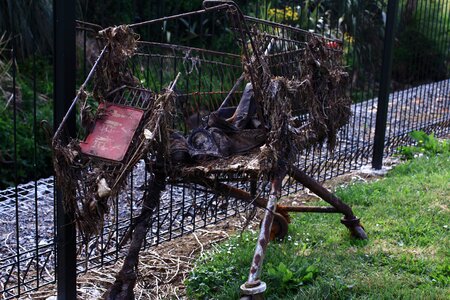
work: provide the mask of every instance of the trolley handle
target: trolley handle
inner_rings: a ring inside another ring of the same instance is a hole
[[[80,87],[75,97],[66,113],[66,114],[61,122],[54,135],[52,142],[52,146],[55,147],[59,139],[64,127],[67,120],[72,112],[76,106],[76,104],[80,98],[81,94],[84,92],[85,88],[95,72],[96,69],[108,46],[107,44],[102,50],[100,54],[95,62],[86,79]]]
[[[202,4],[202,5],[205,10],[213,8],[217,6],[224,5],[228,5],[236,7],[240,12],[239,6],[233,1],[231,0],[204,0]]]

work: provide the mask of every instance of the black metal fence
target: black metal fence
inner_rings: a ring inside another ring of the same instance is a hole
[[[353,100],[351,121],[339,134],[336,149],[332,152],[321,146],[306,150],[298,159],[299,166],[317,179],[325,180],[361,167],[370,163],[378,167],[384,156],[393,154],[398,146],[412,143],[407,133],[416,130],[434,132],[436,136],[447,136],[450,132],[450,0],[427,1],[423,0],[374,1],[249,1],[241,4],[246,14],[299,27],[342,39],[351,82],[349,93]],[[51,169],[49,139],[51,135],[48,124],[53,124],[53,111],[59,110],[52,100],[54,90],[56,99],[58,86],[52,86],[51,82],[61,60],[45,51],[36,32],[16,20],[20,9],[20,0],[8,5],[7,15],[10,25],[0,29],[9,31],[0,42],[0,164],[0,218],[2,225],[0,232],[0,297],[4,299],[15,298],[56,282],[55,270],[65,270],[65,261],[56,262],[56,217],[58,213]],[[153,218],[151,229],[147,236],[145,248],[164,242],[249,209],[243,203],[231,198],[220,198],[196,185],[174,184],[169,185]],[[137,213],[148,175],[139,164],[128,179],[128,189],[114,200],[114,218],[108,218],[100,236],[78,251],[77,273],[114,262],[124,254],[121,246],[126,239],[129,227]],[[139,33],[143,35],[157,34],[166,41],[217,42],[218,46],[226,45],[226,41],[217,41],[208,34],[214,29],[214,19],[186,18],[184,25],[169,29],[159,28]],[[160,1],[134,1],[120,8],[126,17],[124,23],[143,20],[200,8],[200,3],[182,4]],[[86,76],[99,50],[95,36],[100,27],[80,22],[76,34],[76,81],[81,82]],[[107,26],[109,21],[106,14],[99,20],[91,19],[96,11],[109,11],[105,4],[93,2],[79,11],[79,18]],[[254,189],[248,181],[230,177],[226,181],[248,190]],[[302,186],[292,185],[286,179],[284,189],[286,194],[298,191]],[[21,17],[26,20],[34,18],[32,10]],[[30,42],[35,48],[25,47],[26,39],[35,38]],[[60,20],[59,26],[67,26],[67,17]],[[198,114],[198,109],[191,109],[186,116]],[[59,234],[59,244],[65,244],[64,235]],[[55,50],[63,45],[56,44]]]

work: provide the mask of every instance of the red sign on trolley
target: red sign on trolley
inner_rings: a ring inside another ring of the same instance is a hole
[[[95,123],[95,126],[91,133],[86,137],[85,141],[80,143],[82,153],[110,160],[118,161],[122,161],[129,147],[136,130],[142,118],[144,112],[139,109],[109,104],[100,103],[99,108],[104,110],[102,117],[97,119]]]

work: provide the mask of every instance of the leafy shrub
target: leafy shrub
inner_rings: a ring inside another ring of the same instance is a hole
[[[316,266],[312,265],[305,266],[300,268],[290,268],[286,266],[283,262],[279,262],[278,266],[274,266],[270,263],[267,264],[267,278],[271,286],[277,287],[277,293],[281,294],[285,294],[290,291],[296,291],[299,287],[312,282],[319,272],[319,270]]]
[[[446,50],[439,47],[439,41],[436,41],[428,35],[424,33],[420,25],[412,25],[407,27],[404,31],[400,33],[394,52],[393,79],[399,83],[404,84],[415,84],[430,81],[436,81],[445,79],[447,75],[447,68],[444,62],[446,57]]]
[[[2,151],[2,166],[0,169],[0,190],[15,183],[15,171],[17,168],[17,183],[27,182],[35,178],[39,178],[50,175],[52,171],[51,162],[51,153],[47,144],[48,138],[40,128],[39,121],[48,117],[52,112],[51,107],[47,107],[40,110],[37,114],[37,120],[36,124],[37,128],[36,141],[34,137],[33,118],[33,113],[30,112],[18,111],[16,118],[16,140],[14,140],[13,114],[12,109],[3,110],[0,114],[0,144]],[[17,162],[14,161],[14,142],[16,142],[17,160]]]
[[[449,57],[448,48],[450,45],[448,39],[448,33],[445,25],[450,21],[449,17],[450,9],[445,3],[447,1],[433,1],[420,0],[416,1],[404,1],[403,10],[399,18],[398,32],[394,49],[394,61],[392,73],[393,80],[404,85],[418,84],[431,81],[444,80],[450,73]]]
[[[450,144],[448,140],[439,141],[432,132],[430,135],[422,131],[414,131],[409,134],[412,140],[416,142],[416,145],[410,146],[401,146],[398,150],[400,155],[405,159],[411,159],[420,154],[423,154],[429,156],[433,156],[442,153],[450,153]]]
[[[53,91],[51,71],[51,64],[45,59],[25,60],[16,69],[21,72],[16,74],[16,93],[15,106],[12,96],[11,82],[1,83],[0,88],[9,92],[0,95],[0,190],[12,185],[16,182],[21,183],[47,176],[52,173],[51,158],[51,153],[49,145],[49,137],[41,126],[41,121],[45,120],[52,125],[52,102],[49,97]],[[4,78],[8,77],[12,79],[11,69],[3,69]],[[31,79],[34,69],[37,73],[35,82]],[[9,60],[0,54],[0,61],[5,62]],[[35,96],[34,92],[34,84],[37,92]],[[14,129],[14,116],[16,120]],[[36,103],[34,101],[36,95]]]

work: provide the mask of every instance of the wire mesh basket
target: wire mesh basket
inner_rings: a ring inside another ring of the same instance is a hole
[[[324,37],[296,28],[243,15],[233,2],[205,1],[202,10],[181,15],[152,20],[136,24],[106,29],[100,32],[100,38],[105,46],[72,104],[71,108],[54,137],[55,163],[60,186],[66,190],[76,190],[76,199],[66,199],[67,209],[75,212],[82,233],[98,232],[104,215],[108,210],[108,199],[122,188],[127,174],[140,159],[155,160],[156,144],[166,143],[158,152],[170,148],[168,134],[176,130],[185,135],[197,127],[204,125],[204,117],[220,108],[229,107],[231,112],[239,103],[248,82],[253,86],[254,97],[258,103],[256,113],[263,129],[268,132],[268,141],[280,138],[280,132],[298,137],[297,149],[319,142],[327,137],[332,141],[337,129],[344,124],[349,115],[349,102],[342,89],[345,75],[339,62],[342,51],[339,40]],[[76,139],[67,139],[66,131],[69,115],[79,109],[80,123],[84,128]],[[204,22],[199,33],[192,29],[195,22]],[[186,27],[187,31],[176,38],[174,33]],[[274,79],[282,89],[274,93]],[[164,158],[170,170],[170,156]],[[226,162],[219,169],[223,171],[230,163]],[[172,174],[180,176],[177,168]],[[261,172],[257,167],[251,172]],[[165,128],[160,124],[163,119]]]

